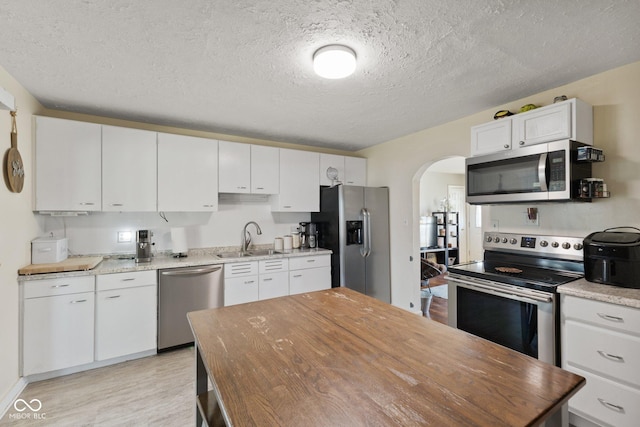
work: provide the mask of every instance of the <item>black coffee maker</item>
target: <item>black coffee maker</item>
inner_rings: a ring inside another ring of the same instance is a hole
[[[305,249],[317,247],[317,224],[312,222],[299,222],[299,228],[301,240],[301,248]]]

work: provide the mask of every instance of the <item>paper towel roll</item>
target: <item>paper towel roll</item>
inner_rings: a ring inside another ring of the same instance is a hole
[[[187,243],[186,232],[184,228],[171,228],[171,232],[172,252],[174,254],[186,254],[188,251],[188,247]]]

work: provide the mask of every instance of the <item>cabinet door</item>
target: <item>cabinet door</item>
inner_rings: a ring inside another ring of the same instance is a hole
[[[292,271],[289,272],[289,291],[291,295],[296,294],[327,289],[331,289],[331,271],[330,267],[322,267],[320,268],[316,268]]]
[[[287,149],[280,149],[280,190],[279,194],[273,197],[272,211],[311,212],[319,212],[319,153],[308,152],[304,151]]]
[[[253,145],[251,145],[251,193],[258,194],[278,194],[279,190],[279,167],[280,163],[279,156],[279,148]]]
[[[471,155],[473,156],[502,151],[511,149],[512,133],[512,118],[503,118],[496,121],[472,127],[471,130]]]
[[[345,157],[338,155],[320,153],[320,158],[319,175],[320,185],[329,186],[333,184],[331,180],[327,177],[327,172],[329,168],[333,168],[337,170],[337,174],[336,181],[341,183],[345,183]]]
[[[110,126],[102,126],[102,158],[103,210],[112,212],[125,211],[141,212],[156,211],[157,201],[157,161],[156,132]]]
[[[127,288],[97,292],[96,309],[96,340],[95,344],[96,360],[104,360],[117,357],[156,349],[156,330],[157,308],[156,297],[157,293],[156,285]]]
[[[366,175],[367,177],[367,160],[363,158],[351,157],[345,157],[345,173],[344,183],[347,185],[366,186],[367,184]]]
[[[224,280],[224,306],[239,304],[256,301],[259,299],[259,294],[258,275],[250,276],[226,278]]]
[[[23,324],[23,372],[24,376],[72,367],[93,362],[94,358],[94,292],[81,293],[39,298],[24,299]]]
[[[169,134],[158,133],[158,211],[191,212],[197,212],[216,211],[218,207],[218,141],[209,139]]]
[[[264,274],[259,275],[259,300],[274,298],[289,295],[289,273],[285,271],[280,272]]]
[[[100,211],[102,199],[101,194],[101,125],[46,117],[35,117],[35,211]]]
[[[568,139],[572,137],[571,116],[571,102],[563,102],[563,103],[540,108],[514,116],[513,121],[515,128],[515,132],[516,140],[513,142],[519,147],[533,145],[563,139]]]
[[[251,186],[251,146],[248,144],[244,144],[225,141],[219,141],[219,192],[224,193],[249,193]]]

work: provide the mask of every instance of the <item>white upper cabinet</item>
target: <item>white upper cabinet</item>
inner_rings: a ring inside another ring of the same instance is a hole
[[[315,212],[319,211],[319,153],[288,149],[280,149],[280,189],[279,194],[272,197],[272,211],[289,212]]]
[[[480,125],[471,128],[471,155],[475,156],[560,140],[569,139],[592,145],[593,141],[593,117],[592,106],[576,98],[567,100]]]
[[[110,126],[102,126],[102,172],[103,194],[103,211],[124,211],[135,212],[156,211],[157,205],[157,148],[156,144],[157,132]]]
[[[224,141],[219,141],[219,192],[224,193],[250,193],[251,185],[251,146],[247,144]]]
[[[216,211],[218,207],[218,141],[209,139],[171,134],[158,133],[158,211],[179,212],[197,212]]]
[[[511,149],[512,131],[512,120],[509,118],[503,118],[495,121],[480,125],[471,128],[471,155],[473,156],[502,151]]]
[[[569,100],[543,107],[513,116],[514,136],[513,144],[519,147],[538,144],[557,140],[570,139],[589,144],[593,144],[592,106],[574,98]]]
[[[367,185],[367,161],[365,158],[349,157],[344,158],[345,163],[344,184],[348,185],[365,186]]]
[[[265,146],[251,145],[251,193],[258,194],[278,194],[279,190],[279,169],[280,165],[279,152],[279,148]]]
[[[97,124],[45,117],[35,116],[35,196],[34,211],[101,211],[101,126]]]
[[[345,157],[340,155],[327,154],[321,153],[320,156],[320,168],[319,173],[320,185],[325,186],[333,185],[332,180],[328,176],[328,171],[330,167],[336,170],[337,174],[335,179],[336,183],[345,183]]]

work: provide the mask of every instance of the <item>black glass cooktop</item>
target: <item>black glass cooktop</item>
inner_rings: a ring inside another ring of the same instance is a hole
[[[460,275],[464,275],[522,287],[554,292],[557,286],[576,280],[583,277],[582,263],[560,261],[541,258],[509,256],[505,257],[492,255],[485,253],[485,261],[451,266],[448,272]]]

